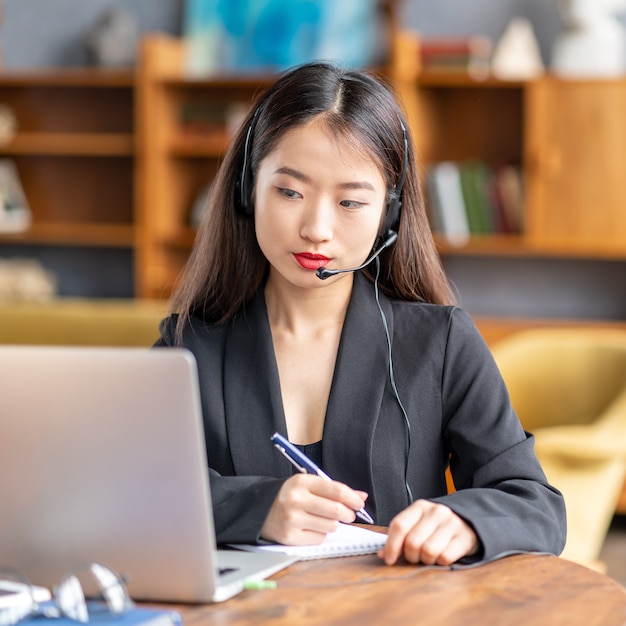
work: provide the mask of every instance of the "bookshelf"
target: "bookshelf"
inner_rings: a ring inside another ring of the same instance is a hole
[[[15,233],[0,233],[0,245],[23,244],[133,249],[135,243],[134,208],[136,149],[134,127],[135,79],[131,72],[77,69],[0,73],[0,101],[14,112],[18,129],[11,141],[0,146],[0,158],[10,158],[16,165],[32,214],[32,225],[26,230]]]
[[[270,82],[270,77],[222,77],[194,80],[183,77],[181,40],[164,36],[151,36],[144,39],[137,73],[82,69],[0,73],[0,102],[9,106],[17,117],[17,132],[12,141],[0,146],[0,157],[15,161],[33,214],[32,227],[20,233],[0,233],[0,248],[18,244],[88,249],[130,249],[135,263],[135,294],[140,297],[167,298],[186,260],[196,233],[189,216],[195,200],[213,177],[230,138],[225,126],[203,119],[184,122],[184,112],[212,103],[228,110],[231,105],[246,107],[253,95]],[[520,165],[526,177],[525,228],[520,234],[491,234],[471,237],[464,245],[453,245],[436,234],[441,255],[494,259],[502,257],[626,261],[626,187],[622,182],[626,151],[626,80],[588,81],[563,81],[549,76],[530,82],[477,81],[459,74],[420,72],[417,40],[399,30],[394,32],[391,61],[385,70],[403,101],[412,127],[422,168],[441,160],[509,161]]]
[[[513,163],[520,167],[525,180],[524,227],[520,234],[484,234],[473,236],[464,245],[453,245],[435,233],[442,255],[539,257],[626,260],[626,191],[621,172],[626,161],[626,81],[567,81],[548,76],[529,81],[474,80],[464,74],[421,72],[419,60],[419,41],[408,33],[398,32],[394,40],[392,78],[407,110],[423,171],[441,161],[462,162],[475,159],[488,164]]]
[[[188,256],[195,237],[192,216],[193,206],[214,176],[231,136],[227,125],[236,123],[236,113],[247,107],[256,91],[270,83],[270,77],[216,77],[209,79],[185,79],[183,72],[183,47],[180,40],[165,36],[151,36],[142,41],[139,77],[138,131],[142,157],[139,175],[140,187],[138,218],[140,224],[137,263],[137,294],[144,298],[168,298]]]
[[[443,159],[460,162],[474,158],[487,163],[511,163],[519,166],[525,178],[524,227],[521,233],[474,235],[464,245],[453,244],[435,233],[440,252],[444,257],[467,256],[476,258],[563,259],[626,261],[626,191],[620,170],[626,160],[626,81],[563,81],[549,76],[532,81],[475,80],[463,74],[421,72],[418,40],[405,32],[394,30],[390,65],[384,69],[402,100],[412,128],[422,171]],[[244,106],[258,89],[267,85],[270,77],[190,79],[183,76],[181,41],[156,35],[143,41],[138,84],[138,135],[141,148],[138,217],[137,295],[145,297],[167,298],[188,255],[196,232],[190,223],[190,211],[196,197],[213,176],[230,138],[223,127],[188,130],[180,121],[185,107],[209,103],[227,106],[234,103]]]
[[[548,77],[529,85],[527,96],[527,142],[526,165],[528,181],[527,204],[528,237],[539,246],[568,249],[575,254],[626,258],[626,187],[623,183],[623,169],[626,162],[626,80],[566,81]]]

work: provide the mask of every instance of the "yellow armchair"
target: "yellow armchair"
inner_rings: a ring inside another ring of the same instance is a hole
[[[150,347],[159,336],[159,322],[167,313],[167,302],[127,299],[99,299],[59,298],[44,302],[0,302],[0,344],[16,344]]]
[[[562,557],[596,568],[603,568],[598,559],[626,477],[626,331],[613,329],[545,328],[518,332],[492,345],[492,352],[509,390],[512,402],[525,429],[536,436],[536,453],[550,482],[563,492],[567,508],[568,538]]]

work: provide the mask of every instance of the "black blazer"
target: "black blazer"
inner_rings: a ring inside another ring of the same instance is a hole
[[[492,356],[467,313],[456,307],[394,301],[379,295],[391,341],[391,359],[397,398],[390,380],[390,354],[380,310],[375,302],[373,285],[357,273],[339,348],[324,427],[322,448],[323,468],[333,478],[368,493],[367,508],[377,524],[384,525],[409,504],[407,484],[414,499],[423,498],[444,503],[473,526],[483,545],[482,558],[489,559],[509,551],[524,550],[560,553],[565,541],[565,513],[562,495],[548,484],[533,451],[533,437],[522,430]],[[277,367],[262,288],[242,313],[225,325],[209,326],[199,317],[193,317],[184,334],[183,345],[194,354],[198,364],[216,530],[218,542],[257,542],[265,517],[283,481],[292,475],[292,466],[274,448],[269,439],[276,430],[287,436]],[[158,346],[174,346],[175,315],[163,321]],[[449,461],[457,492],[447,495],[444,472]]]

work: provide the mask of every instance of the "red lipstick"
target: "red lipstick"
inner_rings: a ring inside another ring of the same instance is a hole
[[[304,269],[314,271],[321,267],[323,267],[331,260],[323,255],[322,255],[305,252],[295,253],[293,255],[300,266]]]

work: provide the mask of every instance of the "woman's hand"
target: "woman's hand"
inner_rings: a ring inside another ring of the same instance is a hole
[[[336,481],[328,481],[318,476],[305,474],[297,474],[288,479],[280,489],[268,514],[261,532],[261,538],[287,545],[311,545],[321,543],[327,534],[337,529],[339,522],[350,523],[355,520],[355,511],[365,506],[366,492],[356,491],[344,484]]]
[[[393,565],[403,554],[406,561],[414,563],[449,565],[463,557],[475,553],[479,547],[478,537],[471,527],[447,506],[425,500],[418,500],[394,517],[389,525],[387,543],[377,554],[389,565]]]

